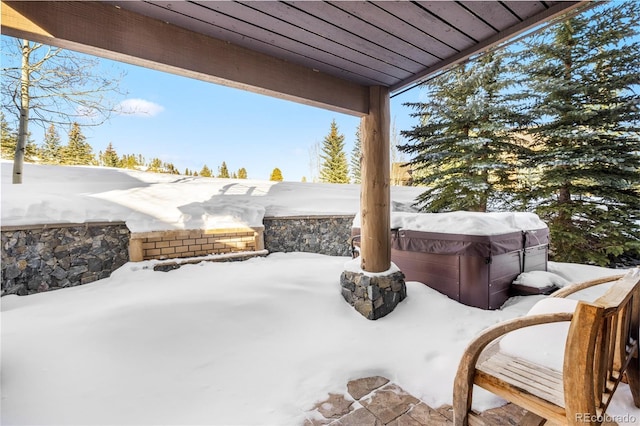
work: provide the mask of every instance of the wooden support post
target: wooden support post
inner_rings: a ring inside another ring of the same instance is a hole
[[[388,88],[380,86],[371,86],[369,96],[369,114],[363,117],[361,125],[362,138],[361,195],[361,249],[360,253],[362,270],[369,272],[383,272],[389,270],[391,263],[390,233],[390,100]]]

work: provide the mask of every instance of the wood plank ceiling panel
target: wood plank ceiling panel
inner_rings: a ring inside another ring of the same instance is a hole
[[[522,19],[536,14],[542,12],[546,9],[544,3],[537,1],[504,1],[503,4]]]
[[[417,2],[427,10],[438,16],[445,22],[452,26],[457,28],[475,41],[486,39],[497,33],[495,29],[481,20],[466,9],[454,2],[442,2],[436,1],[434,2],[422,1]]]
[[[440,42],[452,49],[450,54],[454,54],[472,46],[474,42],[472,39],[457,29],[448,24],[418,5],[405,2],[382,1],[375,4],[380,8],[412,25],[415,29]]]
[[[361,65],[340,57],[335,54],[289,37],[271,31],[249,21],[244,10],[231,8],[242,7],[246,9],[242,4],[226,2],[205,2],[201,4],[186,2],[148,2],[144,5],[154,5],[166,10],[166,5],[171,4],[171,13],[165,15],[166,19],[171,19],[170,23],[187,28],[198,22],[206,23],[221,30],[217,38],[264,53],[271,54],[276,49],[280,52],[277,56],[298,64],[333,74],[350,74],[358,76],[357,80],[369,85],[376,84],[387,85],[396,80],[401,75],[410,75],[406,72],[393,76],[373,68]],[[157,8],[153,10],[146,8],[145,13],[157,18],[160,12]],[[125,8],[130,9],[129,2],[123,2]],[[238,15],[229,15],[234,12]]]
[[[343,28],[339,22],[331,22],[298,8],[293,4],[269,1],[253,2],[249,6],[282,20],[314,33],[318,36],[347,47],[352,50],[366,55],[388,64],[393,64],[400,69],[414,73],[423,68],[424,64],[416,62],[370,40],[363,36],[350,32],[348,28]]]
[[[414,61],[422,63],[417,57],[425,55],[425,51],[409,43],[393,34],[382,29],[376,26],[356,15],[351,14],[339,7],[339,4],[310,1],[297,1],[290,4],[313,15],[323,17],[324,20],[335,23],[338,26],[360,36],[368,39],[385,50],[389,50],[398,54],[405,58],[413,58]]]
[[[492,27],[500,31],[505,29],[522,21],[521,20],[499,2],[491,1],[463,1],[459,3],[479,18]]]
[[[404,69],[392,62],[383,61],[375,55],[364,53],[354,48],[347,42],[341,43],[336,40],[335,34],[338,28],[334,26],[325,34],[318,34],[315,28],[325,23],[297,9],[289,7],[285,3],[273,2],[256,2],[243,3],[243,9],[238,10],[239,15],[234,15],[241,19],[245,19],[269,31],[303,43],[310,47],[326,52],[330,52],[337,57],[361,66],[382,72],[395,78],[405,78],[421,67],[417,62],[411,65],[413,71]],[[216,11],[220,7],[232,10],[236,7],[225,2],[215,4]]]
[[[406,46],[411,48],[407,51],[406,55],[427,66],[431,66],[440,60],[447,54],[440,50],[443,49],[448,50],[448,47],[435,40],[426,40],[424,34],[422,36],[410,25],[394,16],[379,8],[373,3],[366,2],[344,1],[331,3],[336,7],[359,18],[375,27],[404,41]],[[374,40],[373,32],[370,36]],[[428,44],[428,48],[423,47]]]

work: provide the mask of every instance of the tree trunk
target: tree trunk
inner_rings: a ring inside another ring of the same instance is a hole
[[[21,92],[21,97],[18,138],[14,158],[12,184],[22,184],[23,167],[28,136],[29,104],[29,93],[30,79],[29,60],[30,50],[29,41],[25,39],[22,42],[21,84],[20,88]]]

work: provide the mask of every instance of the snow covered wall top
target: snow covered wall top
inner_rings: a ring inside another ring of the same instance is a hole
[[[359,210],[360,185],[317,184],[294,182],[279,182],[244,179],[220,179],[151,173],[122,169],[81,166],[58,166],[25,164],[23,185],[11,185],[12,162],[1,161],[2,201],[1,220],[2,226],[14,226],[40,224],[125,221],[132,233],[178,229],[216,229],[263,225],[263,217],[335,215],[354,214]],[[410,205],[422,189],[414,187],[391,187],[392,198],[398,205]]]

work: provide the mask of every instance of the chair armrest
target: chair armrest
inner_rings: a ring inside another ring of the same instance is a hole
[[[605,283],[610,282],[616,281],[624,276],[623,274],[620,275],[610,276],[587,281],[579,283],[575,283],[558,290],[550,295],[549,297],[558,297],[563,298],[568,296],[576,292],[583,290],[587,288]]]
[[[473,340],[469,344],[465,350],[461,359],[454,382],[454,391],[453,406],[455,419],[454,424],[466,424],[466,413],[470,412],[473,386],[477,362],[483,350],[493,341],[512,331],[523,328],[536,325],[558,322],[571,321],[573,317],[573,313],[567,312],[558,312],[533,315],[521,317],[499,323],[485,330]]]
[[[526,327],[556,322],[571,321],[574,313],[564,312],[558,312],[556,313],[549,313],[526,316],[504,321],[486,329],[469,343],[462,357],[456,378],[460,375],[463,370],[470,370],[472,372],[481,353],[488,344],[495,340],[512,331]],[[464,376],[473,375],[467,372]]]

